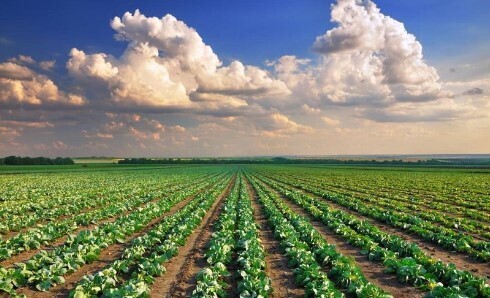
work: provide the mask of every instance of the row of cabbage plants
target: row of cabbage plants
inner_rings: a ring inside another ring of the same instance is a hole
[[[77,270],[82,266],[98,259],[102,250],[115,243],[123,243],[127,237],[142,230],[153,220],[161,216],[173,206],[188,197],[198,194],[205,185],[210,186],[229,179],[229,174],[225,177],[221,176],[205,182],[201,185],[186,189],[171,196],[147,204],[130,213],[122,216],[112,222],[105,223],[100,226],[90,230],[84,230],[76,235],[70,235],[64,244],[49,251],[42,250],[25,262],[17,263],[11,268],[0,268],[0,279],[1,291],[12,292],[17,288],[25,286],[33,286],[41,291],[46,291],[57,284],[64,283],[64,276]]]
[[[368,217],[373,218],[394,227],[402,229],[419,236],[444,248],[467,254],[477,260],[484,262],[490,261],[490,241],[477,241],[470,235],[458,232],[422,218],[418,215],[405,212],[396,211],[397,202],[392,201],[388,204],[382,204],[374,198],[370,200],[361,200],[349,196],[337,195],[333,195],[309,182],[298,182],[276,177],[276,182],[282,181],[304,190],[320,196],[335,203]]]
[[[353,260],[336,251],[335,246],[329,245],[308,220],[295,213],[266,187],[255,178],[248,176],[251,182],[268,219],[270,225],[289,259],[289,264],[293,266],[297,283],[306,288],[306,294],[311,297],[344,297],[346,292],[349,296],[364,297],[392,297],[381,289],[368,281]]]
[[[452,264],[446,264],[427,255],[414,243],[408,242],[397,236],[382,231],[371,224],[341,210],[332,208],[327,204],[300,191],[288,185],[260,176],[261,181],[296,204],[302,207],[309,213],[320,220],[333,231],[352,245],[359,247],[370,260],[383,262],[387,271],[396,274],[400,282],[408,283],[429,291],[426,297],[447,297],[447,295],[460,295],[460,297],[490,297],[490,287],[485,279],[474,275],[470,272],[459,270]]]
[[[69,294],[73,297],[92,297],[101,295],[105,297],[149,297],[151,287],[156,277],[165,273],[164,263],[177,255],[179,247],[185,245],[187,239],[201,223],[204,217],[214,203],[223,192],[230,181],[228,178],[200,193],[192,200],[182,208],[173,214],[167,217],[145,234],[134,239],[129,247],[125,249],[121,258],[115,261],[107,267],[97,273],[84,276],[74,290]]]

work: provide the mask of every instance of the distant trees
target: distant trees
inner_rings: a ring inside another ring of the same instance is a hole
[[[234,159],[218,159],[214,158],[210,159],[204,159],[194,158],[190,159],[170,158],[159,159],[139,158],[127,158],[119,161],[118,160],[118,164],[226,164],[245,163],[246,160],[240,160],[238,161]],[[250,161],[246,163],[251,163]]]
[[[69,158],[64,158],[58,157],[53,159],[45,157],[33,157],[35,158],[28,157],[8,156],[0,160],[0,164],[9,165],[75,165],[73,159]]]
[[[441,165],[451,165],[451,161],[443,161],[434,159],[413,161],[393,160],[346,160],[336,159],[314,158],[295,158],[275,157],[273,158],[207,158],[164,158],[160,159],[142,158],[128,158],[117,161],[120,164],[320,164],[343,165],[381,165],[379,166],[416,165],[434,166]]]

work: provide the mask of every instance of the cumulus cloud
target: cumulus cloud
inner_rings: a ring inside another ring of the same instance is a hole
[[[5,62],[0,64],[0,78],[6,79],[19,80],[28,80],[32,78],[34,74],[30,69],[24,66],[17,64],[13,62]]]
[[[257,67],[244,65],[238,61],[233,61],[229,66],[218,68],[212,75],[196,76],[199,86],[196,92],[235,95],[254,96],[275,95],[287,95],[291,92],[287,88],[284,82],[271,78],[269,73]]]
[[[167,68],[156,61],[158,58],[158,50],[150,47],[146,44],[134,44],[128,48],[120,59],[116,59],[102,53],[88,55],[84,52],[76,49],[72,49],[67,66],[70,74],[79,79],[94,80],[99,80],[106,84],[107,88],[114,103],[159,106],[185,105],[189,104],[185,88],[183,84],[171,81]]]
[[[21,55],[17,58],[13,58],[6,62],[0,64],[0,105],[9,106],[15,106],[24,105],[39,106],[59,104],[64,105],[79,106],[84,104],[85,100],[79,95],[65,92],[59,89],[57,85],[47,76],[37,72],[27,65],[36,63],[31,57]]]
[[[112,66],[111,62],[107,61],[106,63],[107,54],[95,54],[87,56],[84,52],[76,49],[72,49],[70,53],[70,59],[67,63],[67,68],[73,76],[81,78],[88,77],[101,78],[99,79],[107,80],[115,76],[118,72],[118,68]]]
[[[238,60],[225,67],[210,46],[205,44],[197,32],[171,15],[167,15],[161,18],[147,17],[137,10],[133,13],[125,13],[122,18],[116,17],[111,21],[111,26],[116,32],[115,39],[130,42],[122,57],[116,58],[104,53],[89,54],[77,49],[72,49],[67,67],[70,74],[79,79],[101,81],[105,84],[113,102],[131,105],[162,107],[178,107],[190,109],[206,108],[208,104],[212,108],[217,105],[230,106],[242,105],[248,100],[257,100],[264,96],[284,95],[290,93],[284,82],[274,79],[268,72],[257,67],[244,65]]]
[[[403,101],[412,102],[423,102],[451,96],[451,94],[443,91],[436,69],[428,65],[423,58],[421,45],[412,34],[408,33],[402,23],[382,13],[378,7],[371,0],[338,0],[336,4],[332,5],[331,20],[336,23],[336,27],[317,37],[313,45],[313,50],[321,55],[321,61],[316,65],[307,60],[297,58],[293,56],[285,56],[274,62],[275,70],[288,87],[301,94],[331,103],[344,104],[386,104]]]
[[[223,109],[225,105],[231,108],[238,108],[248,106],[247,102],[239,97],[231,95],[226,95],[218,93],[210,93],[197,92],[190,94],[190,99],[194,102],[198,103],[201,102],[206,104],[206,108],[212,110]]]
[[[163,51],[165,58],[172,60],[175,64],[179,64],[181,69],[189,69],[193,73],[213,73],[221,63],[211,47],[205,44],[200,36],[194,29],[189,27],[183,22],[178,20],[173,16],[168,14],[160,19],[153,17],[147,17],[136,10],[134,14],[127,12],[121,18],[115,17],[111,23],[111,27],[117,32],[116,39],[139,43],[146,43],[151,47]]]
[[[295,95],[300,95],[306,97],[303,99],[312,98],[318,98],[318,88],[315,76],[316,74],[314,69],[310,64],[312,60],[306,59],[300,59],[293,55],[286,55],[275,61],[269,62],[268,66],[274,66],[274,71],[278,78],[284,82],[289,89],[293,91]]]

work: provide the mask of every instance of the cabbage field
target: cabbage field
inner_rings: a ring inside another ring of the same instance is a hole
[[[330,166],[310,165],[112,166],[15,168],[0,171],[0,297],[333,297],[490,297],[490,170],[454,168]]]

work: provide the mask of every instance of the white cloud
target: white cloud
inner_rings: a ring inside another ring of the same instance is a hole
[[[122,104],[155,107],[177,107],[191,109],[214,109],[218,106],[243,106],[246,100],[256,100],[266,96],[288,95],[289,91],[283,82],[272,78],[268,72],[257,67],[244,65],[238,60],[225,67],[210,46],[206,45],[196,31],[171,15],[167,15],[160,19],[155,17],[147,17],[136,10],[134,14],[125,13],[122,18],[115,17],[111,23],[112,28],[117,32],[116,39],[130,42],[127,49],[119,59],[103,53],[88,55],[77,49],[72,49],[67,67],[71,75],[78,79],[104,82],[113,102]]]
[[[252,97],[256,96],[273,95],[287,95],[291,92],[287,88],[284,82],[271,78],[269,73],[257,67],[244,65],[238,61],[233,61],[229,66],[218,68],[212,75],[197,76],[197,80],[199,84],[198,92],[209,93],[215,93],[250,96]]]
[[[149,47],[147,44],[133,44],[128,47],[123,55],[119,60],[102,53],[89,55],[77,49],[72,49],[71,53],[71,57],[67,64],[67,67],[70,73],[77,78],[89,80],[99,80],[105,83],[114,103],[144,105],[157,106],[188,105],[190,102],[187,97],[185,88],[183,84],[174,82],[170,79],[168,71],[166,67],[157,62],[158,56],[158,49]]]
[[[36,106],[40,106],[48,104],[57,104],[77,106],[83,105],[85,101],[81,96],[69,93],[59,90],[58,86],[49,78],[45,75],[40,74],[26,66],[17,63],[26,63],[30,64],[35,63],[30,57],[24,56],[18,56],[21,58],[10,59],[9,62],[0,63],[0,105],[12,105],[17,106],[20,104],[24,104]]]
[[[305,59],[300,59],[295,56],[288,55],[280,58],[276,61],[270,62],[268,66],[274,66],[274,70],[280,80],[284,82],[290,90],[297,94],[306,95],[305,99],[318,97],[317,86],[314,69],[310,66],[311,60]]]
[[[116,38],[132,42],[141,43],[147,43],[148,46],[163,51],[165,58],[175,64],[179,64],[179,69],[189,69],[192,74],[213,73],[221,63],[216,55],[210,47],[204,43],[199,35],[194,29],[189,27],[183,22],[168,14],[160,19],[153,17],[147,17],[136,10],[134,14],[127,12],[121,18],[115,17],[111,23],[111,27],[117,32]]]
[[[421,45],[412,34],[408,33],[403,24],[386,15],[370,0],[339,0],[332,7],[332,21],[336,23],[336,27],[317,37],[312,48],[322,56],[320,61],[316,66],[307,60],[297,58],[293,56],[284,56],[274,63],[275,71],[288,87],[295,90],[298,96],[302,95],[329,103],[348,104],[363,104],[380,103],[387,104],[400,101],[424,102],[452,96],[449,92],[443,92],[436,69],[427,65],[423,58]]]
[[[73,76],[82,78],[85,77],[92,77],[99,78],[104,80],[108,80],[115,76],[118,72],[118,68],[112,66],[111,62],[106,61],[109,55],[103,54],[98,54],[86,55],[83,51],[73,48],[70,53],[70,58],[67,64],[67,68]]]

